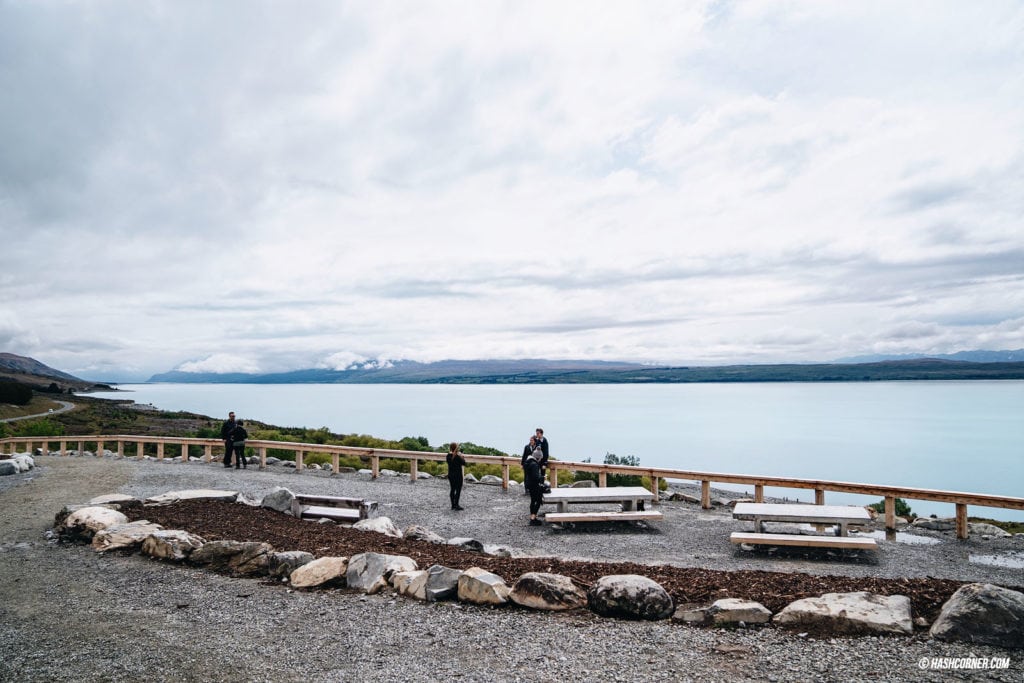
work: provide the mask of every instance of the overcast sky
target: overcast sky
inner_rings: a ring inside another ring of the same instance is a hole
[[[344,366],[365,359],[583,358],[668,363],[819,361],[860,354],[1024,348],[1024,6],[1019,2],[506,2],[60,2],[0,0],[0,347],[86,378],[123,380],[174,369],[255,371]]]

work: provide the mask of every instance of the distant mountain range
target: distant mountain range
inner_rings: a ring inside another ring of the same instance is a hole
[[[384,365],[370,363],[341,370],[329,369],[308,369],[269,374],[168,372],[152,376],[150,382],[275,384],[284,383],[412,383],[493,384],[641,383],[836,381],[952,380],[967,379],[1024,379],[1024,361],[977,362],[928,358],[916,358],[860,363],[794,364],[713,366],[653,366],[634,363],[591,361],[505,360],[459,361],[452,360],[430,363],[399,361]]]
[[[995,351],[981,350],[962,351],[951,354],[932,355],[914,354],[880,355],[864,355],[837,359],[834,363],[866,363],[899,360],[909,360],[925,358],[983,363],[1004,362],[1024,362],[1024,349]]]

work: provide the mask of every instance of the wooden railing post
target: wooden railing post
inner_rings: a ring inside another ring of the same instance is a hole
[[[598,486],[603,488],[607,486],[607,473],[604,471],[600,471],[598,479]]]
[[[509,487],[510,473],[510,467],[508,463],[502,463],[502,490],[507,491]]]
[[[84,452],[85,448],[84,447],[85,442],[83,441],[79,441],[78,444],[77,452],[78,456],[82,456]]]
[[[551,488],[554,489],[558,487],[558,472],[556,468],[549,462],[549,483]]]
[[[204,451],[204,462],[209,463],[213,461],[212,445],[206,443]]]
[[[656,504],[660,502],[659,497],[659,477],[653,475],[653,472],[651,475],[652,494],[653,496],[652,503]]]
[[[304,468],[304,451],[300,449],[296,451],[295,459],[296,467],[296,472],[301,472]]]
[[[63,439],[60,443],[60,456],[63,457],[67,456],[67,441]]]
[[[124,442],[121,440],[117,440],[117,450],[116,454],[119,458],[124,456]]]
[[[895,501],[895,497],[891,496],[885,496],[884,501],[885,529],[893,532],[896,528]]]
[[[137,456],[139,460],[144,459],[145,451],[145,442],[140,440],[136,442],[137,446]]]
[[[956,503],[956,535],[959,540],[967,539],[969,535],[967,505],[963,503]]]
[[[378,455],[371,453],[370,460],[371,458],[371,474],[373,479],[377,479],[379,477],[380,463],[380,459]]]
[[[710,486],[710,481],[706,480],[701,480],[701,503],[702,509],[711,509]]]
[[[262,446],[258,449],[260,460],[259,470],[266,470],[267,448],[264,446]]]
[[[756,503],[764,503],[764,486],[760,484],[755,484],[754,489],[754,499]]]
[[[157,461],[163,461],[165,454],[165,445],[163,441],[159,441],[157,445]],[[187,447],[183,446],[183,453],[182,462],[188,462],[187,453]]]
[[[332,474],[339,474],[340,466],[340,457],[339,453],[335,452],[331,454],[332,456]]]
[[[415,458],[410,458],[410,478],[411,482],[415,483],[417,479],[418,473],[418,460]]]
[[[104,447],[105,445],[103,441],[98,441],[97,444],[96,457],[104,457]]]
[[[815,489],[815,505],[825,505],[825,491],[822,489]]]

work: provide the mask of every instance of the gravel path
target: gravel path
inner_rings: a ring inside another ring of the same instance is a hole
[[[645,530],[559,530],[526,526],[526,497],[484,485],[466,485],[461,514],[449,511],[445,482],[327,474],[274,468],[266,472],[226,470],[218,464],[162,464],[126,460],[40,457],[31,473],[0,478],[0,681],[147,680],[159,681],[432,681],[451,677],[466,681],[805,680],[1022,680],[1024,654],[994,648],[941,643],[922,637],[896,638],[813,639],[771,628],[744,630],[700,629],[668,623],[635,623],[601,619],[587,612],[552,616],[514,608],[490,609],[449,603],[423,604],[389,595],[362,596],[344,591],[306,593],[131,556],[99,556],[86,547],[50,543],[44,535],[60,507],[112,491],[144,496],[185,488],[229,488],[256,500],[279,484],[298,492],[373,498],[400,528],[418,522],[447,537],[462,535],[516,548],[525,553],[614,560],[638,560],[723,569],[749,568],[827,574],[937,577],[1021,585],[1020,571],[967,563],[968,554],[1022,551],[1020,540],[959,542],[937,533],[937,545],[883,543],[877,560],[859,562],[741,554],[728,543],[728,532],[743,527],[724,511],[704,511],[684,503],[664,503],[665,520]],[[921,657],[1011,657],[1011,668],[1004,671],[936,671],[917,667]]]

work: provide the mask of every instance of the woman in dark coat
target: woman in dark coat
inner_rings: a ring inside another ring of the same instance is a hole
[[[524,468],[524,483],[530,495],[530,525],[538,526],[543,523],[536,517],[542,502],[543,490],[542,492],[543,477],[541,467],[541,461],[544,455],[538,446],[525,461]]]
[[[453,441],[449,447],[449,451],[446,457],[448,468],[448,478],[450,486],[451,510],[463,510],[459,503],[464,479],[464,472],[463,468],[466,463],[465,459],[459,450],[459,444]]]
[[[244,428],[242,420],[238,420],[235,425],[234,429],[231,434],[232,445],[235,456],[235,468],[247,468],[247,461],[244,456],[245,444],[248,434]]]

